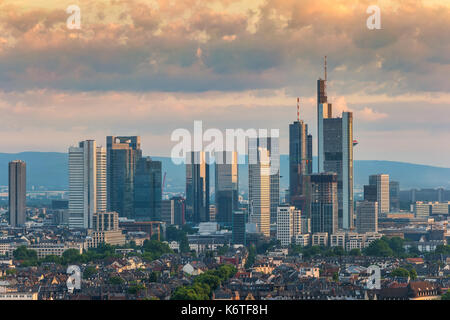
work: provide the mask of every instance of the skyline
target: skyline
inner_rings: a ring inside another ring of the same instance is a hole
[[[395,1],[376,1],[381,7],[382,30],[365,29],[367,1],[251,1],[217,1],[207,4],[187,0],[171,5],[169,1],[158,1],[158,8],[149,1],[78,1],[83,16],[81,30],[67,30],[65,9],[72,1],[42,1],[24,5],[8,0],[0,3],[0,29],[3,35],[0,39],[0,136],[0,151],[10,153],[29,151],[67,152],[67,147],[85,139],[94,139],[102,144],[107,135],[141,135],[144,154],[170,156],[170,133],[177,128],[193,129],[193,120],[202,120],[206,128],[280,128],[280,153],[288,154],[288,124],[296,119],[296,97],[301,97],[301,118],[308,124],[316,147],[315,81],[323,76],[322,61],[324,55],[328,56],[328,95],[338,116],[346,110],[354,112],[354,138],[359,141],[353,157],[359,160],[389,160],[445,167],[450,167],[450,150],[441,147],[450,139],[447,124],[450,114],[450,88],[446,76],[450,70],[450,42],[440,30],[449,25],[450,2],[426,1],[402,1],[402,6],[397,6]]]

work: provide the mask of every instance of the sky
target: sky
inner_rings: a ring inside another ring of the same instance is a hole
[[[296,119],[296,98],[301,98],[301,118],[308,123],[312,134],[316,138],[316,80],[323,75],[323,56],[328,56],[328,95],[337,116],[343,111],[354,111],[354,136],[359,142],[354,151],[354,158],[362,160],[393,160],[450,167],[450,83],[448,79],[450,72],[450,1],[389,0],[203,0],[80,0],[0,0],[0,152],[45,151],[66,152],[68,147],[84,139],[95,139],[104,146],[106,135],[141,135],[144,155],[168,156],[176,143],[169,139],[174,129],[183,128],[193,131],[194,120],[202,120],[204,129],[275,128],[280,130],[281,153],[288,153],[288,124]],[[66,21],[70,15],[65,10],[70,5],[78,5],[81,11],[81,27],[78,31],[67,28]],[[370,15],[366,11],[370,5],[378,5],[381,11],[381,29],[368,30],[366,22]]]

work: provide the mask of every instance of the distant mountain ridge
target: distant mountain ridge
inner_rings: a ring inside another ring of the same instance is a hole
[[[392,161],[368,160],[354,160],[354,186],[358,189],[368,182],[369,174],[386,173],[390,175],[391,180],[400,181],[400,189],[421,188],[434,188],[439,187],[450,188],[450,168],[446,168]],[[27,164],[27,185],[29,190],[34,186],[43,186],[48,189],[59,190],[68,189],[68,153],[46,152],[24,152],[15,154],[0,153],[0,185],[6,186],[8,182],[8,162],[14,160],[24,160]],[[185,167],[181,165],[175,165],[169,157],[151,157],[163,163],[163,172],[167,172],[165,191],[182,192],[185,186]],[[281,191],[288,187],[289,160],[287,155],[281,155],[280,184]],[[247,165],[240,165],[239,170],[241,191],[248,188],[248,170]],[[214,188],[214,173],[211,167],[211,187]],[[316,165],[316,158],[313,163]]]

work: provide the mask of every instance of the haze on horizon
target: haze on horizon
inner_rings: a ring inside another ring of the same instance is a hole
[[[450,1],[338,0],[227,0],[205,1],[187,0],[129,1],[111,0],[49,1],[2,0],[0,6],[0,152],[45,151],[67,152],[67,147],[85,139],[95,139],[104,146],[106,135],[141,135],[144,155],[168,156],[175,143],[170,141],[170,134],[177,128],[193,129],[193,120],[202,120],[204,128],[280,128],[282,153],[287,154],[288,124],[296,119],[296,96],[302,97],[301,115],[316,138],[316,79],[323,76],[323,56],[328,55],[328,95],[337,115],[346,110],[354,111],[354,138],[360,141],[354,152],[354,159],[389,160],[449,167],[450,115],[450,39],[445,31],[450,29]],[[68,30],[66,7],[76,3],[82,11],[82,30]],[[382,30],[366,29],[367,7],[374,4],[381,7]]]

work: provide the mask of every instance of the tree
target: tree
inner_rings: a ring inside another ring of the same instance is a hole
[[[393,251],[385,240],[381,239],[376,239],[378,240],[373,241],[369,246],[364,249],[364,253],[369,256],[375,256],[384,257],[393,256]]]
[[[344,248],[340,246],[335,246],[337,247],[333,247],[332,251],[331,249],[333,255],[339,256],[343,256],[345,253],[345,252]]]
[[[361,256],[361,250],[359,248],[355,248],[351,250],[350,249],[349,254],[351,256]]]
[[[409,272],[410,279],[412,280],[416,280],[418,276],[418,275],[415,269],[411,269]]]
[[[34,250],[30,250],[25,246],[19,246],[13,253],[13,257],[17,260],[37,260],[37,252]]]
[[[450,290],[449,290],[441,296],[441,300],[450,300]]]
[[[149,276],[149,282],[157,282],[159,275],[159,273],[155,272],[151,272],[151,274]]]
[[[74,249],[69,249],[65,251],[64,251],[62,255],[63,261],[68,264],[74,264],[79,263],[83,261],[83,257],[79,252],[78,250]]]
[[[179,244],[180,246],[180,252],[183,253],[188,253],[190,250],[188,239],[186,234],[184,234]]]
[[[115,285],[119,285],[124,283],[124,281],[121,277],[115,276],[111,276],[109,279],[109,283]]]
[[[96,268],[92,266],[88,266],[84,269],[83,274],[83,279],[88,279],[97,274],[98,272]]]
[[[394,270],[393,270],[390,275],[392,277],[399,277],[406,278],[410,277],[410,273],[407,269],[403,268],[398,268]]]

